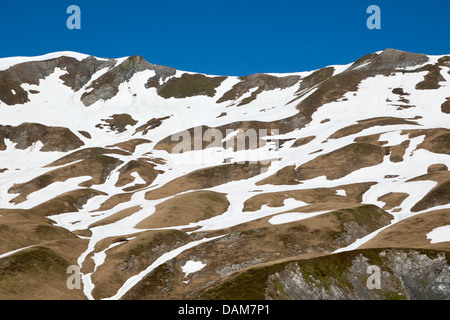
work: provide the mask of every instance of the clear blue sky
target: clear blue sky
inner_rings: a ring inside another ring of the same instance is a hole
[[[49,52],[70,50],[107,58],[115,58],[132,55],[141,55],[150,62],[174,67],[183,70],[222,75],[247,75],[259,72],[293,72],[310,70],[333,64],[346,64],[366,54],[389,48],[432,54],[450,53],[450,0],[407,1],[393,0],[343,0],[339,1],[267,0],[145,0],[126,1],[84,0],[30,1],[17,0],[13,1],[2,1],[0,13],[0,30],[1,38],[0,57],[41,55]],[[81,8],[81,30],[70,30],[66,27],[67,7],[74,4]],[[366,27],[367,7],[374,4],[381,8],[381,30],[370,30]]]

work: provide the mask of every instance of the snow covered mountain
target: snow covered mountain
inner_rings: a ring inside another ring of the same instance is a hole
[[[394,299],[450,299],[450,66],[450,56],[433,56],[388,49],[365,56],[349,65],[329,66],[318,70],[288,74],[257,74],[243,77],[215,76],[182,71],[149,63],[139,56],[106,59],[70,52],[59,52],[37,57],[0,58],[0,299]],[[372,290],[366,284],[368,267],[375,265],[383,270],[380,289]],[[81,289],[68,288],[68,266],[80,267]]]

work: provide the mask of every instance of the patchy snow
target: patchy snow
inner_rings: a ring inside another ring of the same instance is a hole
[[[216,127],[236,122],[251,121],[269,122],[283,119],[298,114],[297,105],[316,91],[317,86],[298,93],[301,82],[288,88],[264,91],[248,104],[238,106],[239,102],[250,96],[258,88],[253,88],[236,100],[217,103],[219,98],[241,81],[239,77],[227,77],[216,90],[214,97],[203,96],[165,99],[158,95],[156,89],[144,87],[149,78],[155,75],[154,71],[148,70],[135,73],[130,80],[121,84],[118,93],[107,101],[101,100],[86,108],[80,100],[90,84],[109,70],[105,68],[97,71],[86,85],[77,92],[64,85],[60,77],[68,72],[58,69],[36,85],[22,84],[24,90],[36,90],[40,93],[29,96],[30,102],[12,108],[1,103],[2,124],[18,125],[24,122],[33,122],[51,126],[67,127],[85,143],[85,148],[106,146],[136,138],[148,138],[151,143],[141,145],[130,155],[110,155],[125,162],[106,179],[104,184],[91,187],[108,195],[92,197],[80,210],[49,217],[55,224],[71,231],[89,229],[92,233],[87,250],[78,258],[80,268],[90,255],[96,264],[93,273],[104,263],[110,249],[119,243],[99,252],[95,245],[108,238],[124,236],[129,237],[147,231],[135,228],[139,223],[153,214],[156,206],[183,193],[156,200],[145,200],[145,194],[196,170],[224,164],[224,158],[235,162],[250,161],[271,163],[267,170],[256,177],[226,183],[206,190],[225,194],[230,204],[226,212],[218,216],[186,225],[174,225],[163,229],[184,229],[197,227],[196,232],[209,231],[232,227],[262,218],[274,225],[307,219],[327,212],[302,213],[302,207],[309,204],[289,197],[280,207],[272,207],[265,204],[257,211],[243,211],[244,203],[253,196],[279,192],[320,188],[336,188],[336,196],[348,197],[344,186],[353,183],[376,182],[362,197],[362,203],[385,206],[378,198],[391,192],[407,193],[408,197],[396,208],[398,212],[389,211],[393,216],[393,223],[335,252],[356,249],[393,224],[411,216],[425,212],[412,213],[411,208],[438,184],[434,181],[409,181],[415,177],[426,174],[430,164],[441,163],[450,167],[450,155],[433,153],[419,147],[424,141],[424,135],[411,138],[404,131],[412,129],[449,128],[450,115],[442,113],[441,105],[449,95],[450,78],[447,67],[441,74],[447,82],[441,82],[442,87],[434,90],[415,90],[416,85],[428,72],[412,73],[399,72],[392,75],[371,77],[360,82],[357,92],[349,92],[340,100],[322,105],[312,116],[312,121],[305,126],[283,135],[277,135],[281,139],[294,139],[275,151],[269,144],[261,148],[235,152],[230,148],[216,147],[177,154],[170,154],[163,150],[154,150],[154,145],[159,141],[178,132],[202,125]],[[382,163],[355,171],[342,178],[330,180],[323,176],[307,180],[295,185],[257,185],[258,182],[276,173],[279,169],[290,166],[300,166],[320,156],[339,149],[354,142],[356,138],[378,134],[385,147],[398,145],[405,141],[411,140],[401,163],[392,163],[387,154]],[[42,145],[40,141],[26,150],[18,150],[9,139],[5,139],[6,151],[1,153],[0,168],[10,169],[0,175],[0,209],[30,209],[65,192],[81,188],[79,184],[91,177],[83,176],[55,183],[30,194],[23,203],[16,205],[10,202],[17,195],[7,192],[13,183],[25,183],[54,169],[44,167],[66,154],[58,152],[40,152]],[[110,210],[98,211],[102,203],[112,196],[124,193],[123,188],[143,184],[144,180],[136,171],[130,174],[135,180],[124,187],[116,187],[120,169],[130,161],[149,156],[166,161],[155,168],[163,171],[150,186],[134,192],[129,201],[120,204]],[[111,299],[119,299],[144,277],[158,266],[197,245],[216,238],[209,238],[193,242],[164,254],[144,271],[128,279]],[[328,139],[333,133],[360,121],[379,117],[394,117],[418,122],[407,125],[374,126],[338,139]],[[137,124],[127,127],[127,131],[119,134],[95,127],[105,119],[124,113],[131,115]],[[66,52],[37,57],[0,59],[0,70],[7,69],[14,64],[29,61],[40,61],[66,55],[81,60],[88,55]],[[126,217],[107,225],[90,228],[92,224],[133,206],[139,206],[140,210]],[[169,117],[146,135],[136,134],[134,130],[151,119]],[[449,225],[434,230],[426,236],[432,243],[448,241]],[[399,109],[398,95],[392,93],[393,88],[402,88],[408,94],[410,108]],[[94,285],[90,273],[82,275],[86,297],[92,299]],[[204,267],[203,262],[190,260],[182,267],[186,276]],[[311,142],[296,148],[288,148],[297,138],[316,136]],[[271,75],[279,77],[297,75],[304,79],[310,72]],[[334,75],[349,69],[349,65],[334,66]],[[238,134],[235,130],[220,139],[225,142]],[[78,133],[82,130],[89,132],[92,138],[88,139]],[[177,71],[175,78],[189,72]],[[125,61],[126,57],[117,60],[116,66]],[[216,117],[226,111],[226,116]],[[388,179],[386,175],[396,176]]]
[[[207,265],[199,261],[188,260],[182,267],[182,271],[185,273],[185,277],[186,277],[190,274],[197,272],[204,268]]]
[[[109,247],[102,251],[93,254],[92,258],[94,261],[95,266],[93,272],[85,274],[81,274],[82,280],[84,285],[83,290],[83,291],[87,298],[93,300],[92,292],[95,286],[93,282],[91,277],[97,270],[105,261],[107,256],[105,252],[123,243],[125,242],[123,241],[119,242],[117,242],[110,245]],[[82,268],[82,264],[80,262],[79,265],[80,269]]]
[[[100,266],[105,263],[106,257],[106,251],[107,251],[119,245],[125,242],[123,241],[119,242],[117,242],[112,244],[106,249],[100,252],[94,253],[92,257],[92,260],[93,258],[95,264],[94,271],[95,272],[99,266]]]
[[[435,244],[433,243],[450,242],[450,225],[446,225],[434,229],[430,232],[427,235],[427,239],[430,239],[430,243]]]

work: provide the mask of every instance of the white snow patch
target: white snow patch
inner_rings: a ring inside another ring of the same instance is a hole
[[[84,60],[86,58],[90,55],[69,51],[61,51],[59,52],[55,52],[46,54],[39,56],[32,56],[28,57],[20,56],[16,57],[0,58],[0,71],[5,70],[17,64],[28,62],[39,61],[43,61],[58,58],[64,56],[74,58],[80,61]],[[100,58],[96,57],[97,60],[107,61],[108,59],[104,58]]]
[[[15,250],[5,253],[1,255],[0,254],[0,259],[7,257],[16,253],[24,250],[30,248],[34,247],[36,245],[32,245],[30,246],[29,246]]]
[[[204,268],[207,265],[200,261],[196,261],[190,260],[186,262],[184,266],[182,266],[182,270],[185,274],[185,276],[186,278],[189,274],[197,272]]]
[[[430,243],[434,244],[435,243],[446,242],[450,242],[450,225],[445,225],[447,226],[442,226],[434,229],[430,232],[427,235],[427,239],[431,239]]]

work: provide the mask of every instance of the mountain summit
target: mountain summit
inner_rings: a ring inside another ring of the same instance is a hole
[[[0,58],[0,299],[450,299],[450,55],[434,56],[389,49],[364,56],[349,65],[334,65],[311,71],[286,74],[256,74],[242,77],[207,75],[151,64],[140,56],[106,59],[70,52],[60,52],[37,57]],[[79,289],[68,286],[68,267],[79,268]],[[382,270],[379,289],[375,290],[366,281],[374,268]]]

